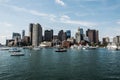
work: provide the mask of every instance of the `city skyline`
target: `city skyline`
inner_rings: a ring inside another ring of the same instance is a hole
[[[104,37],[108,37],[112,38],[117,35],[120,35],[120,29],[119,31],[120,25],[120,14],[119,16],[120,10],[119,11],[120,5],[120,1],[118,0],[75,0],[30,0],[32,1],[26,0],[0,0],[0,27],[1,25],[2,29],[0,29],[0,43],[5,43],[6,39],[12,38],[12,33],[15,32],[22,33],[22,29],[26,31],[26,35],[29,35],[28,30],[29,32],[29,23],[40,23],[43,28],[43,30],[52,29],[54,30],[54,34],[58,34],[59,31],[63,29],[64,30],[71,30],[72,36],[76,37],[75,36],[75,34],[78,28],[79,27],[84,29],[85,32],[88,28],[93,29],[99,30],[100,40]]]

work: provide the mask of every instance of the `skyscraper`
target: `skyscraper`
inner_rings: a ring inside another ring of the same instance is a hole
[[[86,34],[89,39],[90,43],[98,43],[99,42],[99,38],[98,31],[96,30],[92,30],[88,29],[86,32]]]
[[[71,38],[71,32],[72,31],[68,30],[66,32],[66,36],[67,40],[69,38]]]
[[[38,33],[39,39],[39,43],[41,43],[43,39],[42,30],[42,28],[40,24],[38,23],[35,25],[39,27],[38,30],[39,28],[39,35]]]
[[[62,41],[62,36],[64,32],[63,30],[60,30],[58,34],[58,40]]]
[[[45,30],[44,35],[45,41],[52,41],[53,37],[53,30]]]
[[[35,24],[31,23],[29,29],[30,30],[29,33],[30,37],[30,41],[33,47],[34,46],[38,46],[42,41],[42,29],[41,25],[37,23],[38,24]]]
[[[63,32],[62,37],[62,41],[66,40],[67,39],[66,34],[66,32]]]
[[[30,45],[32,45],[32,38],[33,30],[33,26],[36,24],[30,23],[29,27],[29,31],[30,41]]]
[[[24,38],[25,34],[25,30],[22,30],[22,40]]]
[[[83,29],[82,28],[78,28],[78,32],[76,32],[75,36],[77,44],[78,43],[80,43],[83,39],[84,41],[84,36]]]
[[[120,46],[120,36],[117,36],[113,38],[113,43],[114,43],[118,46]]]

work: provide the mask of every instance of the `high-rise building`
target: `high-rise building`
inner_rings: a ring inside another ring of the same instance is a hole
[[[67,40],[69,38],[71,38],[71,32],[72,31],[68,30],[66,32],[66,36]]]
[[[92,30],[88,29],[86,32],[86,35],[89,39],[90,43],[99,43],[99,39],[98,30]]]
[[[66,33],[67,32],[63,32],[62,37],[62,41],[63,41],[67,40]]]
[[[22,30],[22,40],[24,38],[25,34],[25,30]]]
[[[29,31],[30,41],[30,45],[32,45],[32,38],[33,30],[33,26],[36,24],[30,23],[29,27]]]
[[[25,45],[26,46],[30,45],[30,37],[28,36],[24,36],[22,41]]]
[[[12,39],[16,40],[20,40],[21,38],[21,37],[20,33],[13,33],[12,38]]]
[[[119,46],[120,46],[120,36],[117,36],[113,38],[113,43],[114,43]]]
[[[58,34],[58,40],[62,41],[62,36],[64,32],[63,30],[60,30]]]
[[[52,41],[53,37],[53,30],[45,30],[44,35],[45,42],[46,41]]]
[[[104,37],[103,40],[103,44],[106,44],[110,42],[110,41],[109,37]]]
[[[39,27],[39,42],[40,44],[43,40],[42,29],[41,25],[39,23],[35,25]]]
[[[14,41],[14,46],[19,46],[19,42],[21,42],[21,34],[19,33],[13,33],[12,38]]]
[[[84,41],[84,36],[83,29],[82,28],[78,28],[78,32],[76,32],[75,36],[77,44],[78,43],[80,43],[83,39]]]
[[[32,46],[38,46],[42,41],[42,29],[41,25],[37,23],[38,24],[31,23],[29,27],[29,32],[30,38],[30,42]]]

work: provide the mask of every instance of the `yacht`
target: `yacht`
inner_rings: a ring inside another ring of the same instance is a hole
[[[9,52],[21,52],[21,50],[15,47],[16,48],[11,48],[10,47]]]
[[[10,55],[13,56],[24,56],[24,53],[18,52],[14,52]]]
[[[93,46],[85,45],[87,46],[85,46],[81,49],[86,50],[94,50],[98,48],[99,47]]]
[[[92,50],[97,49],[97,47],[91,46],[89,47],[88,47],[85,49]]]
[[[67,52],[67,49],[61,48],[57,48],[59,49],[54,52]]]
[[[9,47],[1,47],[0,50],[9,50]]]

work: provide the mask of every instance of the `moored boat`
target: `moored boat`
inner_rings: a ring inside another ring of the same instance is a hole
[[[10,55],[13,56],[24,56],[24,53],[18,52],[14,52]]]
[[[89,46],[91,47],[87,47],[86,49],[91,50],[97,49],[97,47]]]
[[[9,50],[9,47],[1,47],[0,50]]]
[[[21,50],[15,47],[16,48],[11,48],[10,47],[9,52],[21,52]]]
[[[33,47],[33,50],[37,50],[35,51],[42,49],[39,47]]]
[[[57,48],[59,49],[54,51],[56,52],[67,52],[67,49],[62,48]]]

